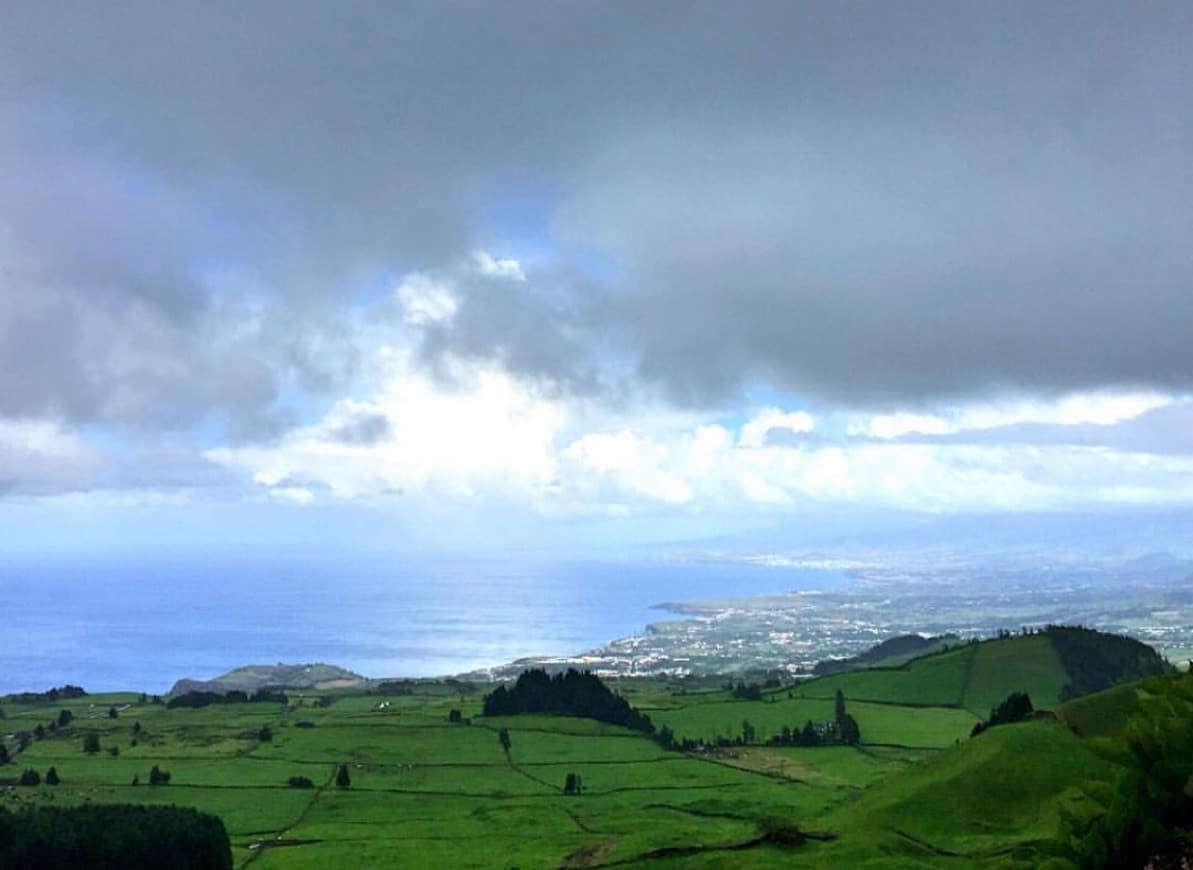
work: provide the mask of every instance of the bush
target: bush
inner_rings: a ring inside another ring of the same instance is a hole
[[[83,751],[89,754],[95,754],[99,752],[101,748],[99,735],[94,732],[90,732],[84,737],[83,744]]]
[[[155,764],[150,771],[149,782],[150,786],[163,785],[168,785],[170,781],[171,775],[168,771],[163,771]]]
[[[346,765],[340,765],[336,778],[336,786],[341,789],[346,789],[350,787],[351,783],[350,776]]]
[[[288,781],[288,786],[295,788],[313,788],[314,784],[312,780],[304,776],[291,776]]]
[[[45,777],[45,783],[49,786],[56,786],[61,782],[55,767],[51,766],[48,770]]]
[[[40,784],[41,778],[38,772],[31,768],[27,768],[22,773],[18,781],[19,786],[36,786]]]

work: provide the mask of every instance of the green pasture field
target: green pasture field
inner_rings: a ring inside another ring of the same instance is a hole
[[[421,682],[411,695],[374,695],[350,691],[291,693],[291,705],[253,703],[170,710],[130,694],[92,696],[54,704],[4,704],[0,729],[6,736],[47,724],[66,708],[75,716],[70,726],[19,751],[12,735],[4,743],[17,757],[0,770],[0,779],[14,779],[25,767],[58,769],[60,786],[0,786],[1,805],[125,802],[193,806],[224,819],[239,867],[589,867],[634,865],[714,867],[824,866],[922,867],[953,862],[945,853],[963,854],[970,865],[1013,863],[1055,828],[1055,800],[1080,777],[1097,773],[1099,763],[1069,731],[1053,721],[1007,726],[967,739],[987,694],[1001,690],[1006,663],[974,652],[991,645],[958,648],[893,670],[854,672],[768,692],[762,701],[737,700],[715,684],[696,688],[663,679],[615,681],[618,691],[678,736],[707,740],[740,735],[744,719],[756,728],[756,744],[689,753],[665,750],[647,736],[591,720],[533,715],[487,719],[480,715],[483,693]],[[834,692],[840,686],[861,729],[863,745],[802,748],[767,745],[782,727],[832,719]],[[792,848],[754,842],[765,818],[781,818],[820,838]],[[1019,669],[1031,690],[1049,691],[1051,659]],[[582,794],[565,796],[561,789],[569,772],[582,778]],[[154,764],[172,775],[168,786],[147,785]],[[333,782],[339,764],[347,765],[352,786],[340,790]],[[86,755],[82,741],[91,731],[100,738],[100,752]],[[508,758],[497,738],[502,727],[511,733]],[[290,788],[291,776],[308,777],[313,788]],[[464,723],[448,723],[451,709],[460,710]]]

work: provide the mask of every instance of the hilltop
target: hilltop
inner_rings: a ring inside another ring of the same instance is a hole
[[[340,667],[321,663],[305,664],[287,664],[279,663],[275,665],[250,665],[238,668],[210,680],[200,680],[183,678],[176,681],[169,694],[173,695],[189,692],[225,692],[233,690],[253,692],[265,687],[299,689],[303,688],[324,689],[347,688],[366,685],[367,680],[360,675]]]

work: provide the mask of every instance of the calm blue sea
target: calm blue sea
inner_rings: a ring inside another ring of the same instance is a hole
[[[526,656],[574,654],[642,630],[649,622],[671,617],[649,607],[663,601],[689,601],[834,586],[846,581],[834,572],[774,569],[740,565],[654,561],[567,561],[528,559],[343,559],[125,557],[34,559],[0,560],[0,693],[42,689],[70,682],[94,691],[130,689],[161,693],[180,677],[210,678],[242,664],[322,661],[372,676],[430,676],[457,673]]]

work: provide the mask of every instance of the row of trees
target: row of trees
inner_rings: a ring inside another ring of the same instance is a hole
[[[231,690],[223,693],[202,691],[190,691],[173,697],[166,703],[167,709],[188,708],[201,708],[215,704],[234,703],[270,703],[289,704],[289,697],[282,691],[269,688],[263,688],[250,694],[240,690]]]
[[[993,707],[987,720],[976,723],[971,731],[971,737],[975,737],[992,727],[1005,724],[1011,724],[1022,721],[1033,715],[1034,709],[1029,694],[1021,692],[1014,692],[1001,702]]]
[[[860,728],[857,722],[847,711],[845,697],[839,689],[836,694],[833,720],[817,724],[809,720],[802,726],[783,726],[779,733],[772,735],[768,742],[773,745],[810,747],[835,744],[858,745],[861,741]],[[669,726],[663,725],[655,734],[655,739],[663,748],[693,751],[709,746],[724,747],[750,745],[759,743],[757,728],[747,719],[742,722],[740,734],[736,736],[721,735],[711,740],[698,740],[686,737],[680,739]]]

